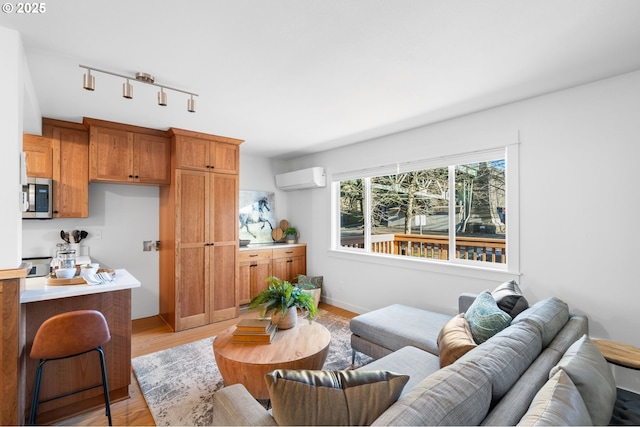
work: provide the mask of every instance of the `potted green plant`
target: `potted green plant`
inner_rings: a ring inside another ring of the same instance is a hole
[[[263,317],[272,312],[272,322],[278,325],[278,329],[286,329],[294,327],[297,322],[297,308],[308,313],[308,318],[310,322],[317,313],[317,309],[312,296],[287,281],[283,281],[274,276],[267,278],[268,288],[253,297],[249,304],[250,309],[260,307],[260,316]]]
[[[296,243],[298,238],[298,232],[296,228],[294,227],[289,227],[284,231],[284,236],[285,234],[286,238],[287,243]]]

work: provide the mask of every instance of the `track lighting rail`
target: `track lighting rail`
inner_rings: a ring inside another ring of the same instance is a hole
[[[182,93],[190,96],[187,103],[187,108],[189,112],[195,112],[195,100],[192,98],[199,95],[196,93],[156,83],[152,75],[144,73],[137,73],[136,76],[130,76],[81,64],[78,66],[85,69],[89,72],[83,76],[83,86],[85,89],[93,91],[95,87],[95,82],[94,78],[91,74],[92,71],[110,75],[125,79],[127,81],[123,85],[123,97],[130,99],[133,98],[133,89],[128,81],[132,80],[161,88],[158,94],[158,104],[162,106],[167,106],[167,98],[164,90],[169,90]]]

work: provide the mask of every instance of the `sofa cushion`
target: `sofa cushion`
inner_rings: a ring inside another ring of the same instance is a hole
[[[591,416],[591,420],[594,425],[608,425],[611,418],[616,399],[616,384],[609,366],[595,344],[589,339],[587,335],[583,335],[580,339],[570,346],[556,366],[552,368],[549,375],[554,376],[560,368],[567,373],[580,392]]]
[[[383,357],[356,369],[361,370],[380,370],[393,372],[404,375],[408,375],[410,378],[402,391],[401,396],[410,391],[425,378],[440,369],[438,356],[412,346],[406,346]]]
[[[366,340],[388,349],[394,351],[406,346],[413,346],[438,356],[437,337],[439,332],[446,322],[450,320],[452,316],[400,304],[394,304],[353,317],[350,322],[350,328],[352,333]]]
[[[508,392],[539,355],[542,350],[541,337],[536,327],[528,324],[521,324],[511,326],[498,333],[488,341],[480,345],[460,358],[455,365],[461,364],[465,365],[472,364],[479,367],[489,377],[492,384],[492,402],[498,402]]]
[[[409,392],[404,395],[380,416],[373,424],[383,426],[394,425],[479,425],[489,411],[491,399],[491,383],[485,373],[476,366],[461,366],[457,363],[439,370],[425,379]]]
[[[539,329],[542,336],[542,343],[545,349],[568,320],[569,316],[568,305],[563,301],[555,297],[551,297],[540,301],[522,312],[511,322],[512,325],[522,322],[527,322],[533,324]]]
[[[369,425],[382,413],[397,400],[410,376],[383,371],[345,370],[339,371],[299,370],[275,370],[265,376],[272,406],[273,416],[278,425]]]
[[[439,334],[437,340],[439,352],[440,367],[444,367],[454,362],[466,353],[477,346],[474,340],[468,323],[465,317],[464,313],[460,313],[444,325]]]
[[[551,377],[539,391],[536,395],[528,410],[518,424],[518,426],[561,426],[583,426],[592,425],[591,418],[579,391],[566,373],[559,369],[556,374]]]
[[[498,307],[494,299],[488,291],[485,291],[478,295],[478,296],[465,314],[465,318],[469,324],[472,335],[476,344],[481,344],[508,326],[512,320],[510,316]]]
[[[495,300],[499,308],[514,318],[521,312],[529,307],[528,301],[527,301],[514,279],[510,281],[501,284],[492,291],[491,294]]]

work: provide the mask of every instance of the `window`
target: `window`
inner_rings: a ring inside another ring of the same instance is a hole
[[[338,174],[334,176],[334,204],[337,208],[334,217],[335,249],[362,253],[414,258],[428,262],[441,262],[479,266],[503,270],[517,269],[517,244],[514,221],[509,221],[509,230],[507,224],[507,204],[517,198],[517,145],[504,148],[438,159],[393,165],[376,169]]]

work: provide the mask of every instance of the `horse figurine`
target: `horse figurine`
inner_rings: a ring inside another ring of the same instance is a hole
[[[266,211],[271,211],[267,197],[262,197],[255,202],[240,209],[239,214],[240,230],[245,229],[252,236],[256,238],[257,236],[249,230],[249,224],[262,223],[260,229],[263,229],[267,223],[272,231],[274,227],[264,215]]]

